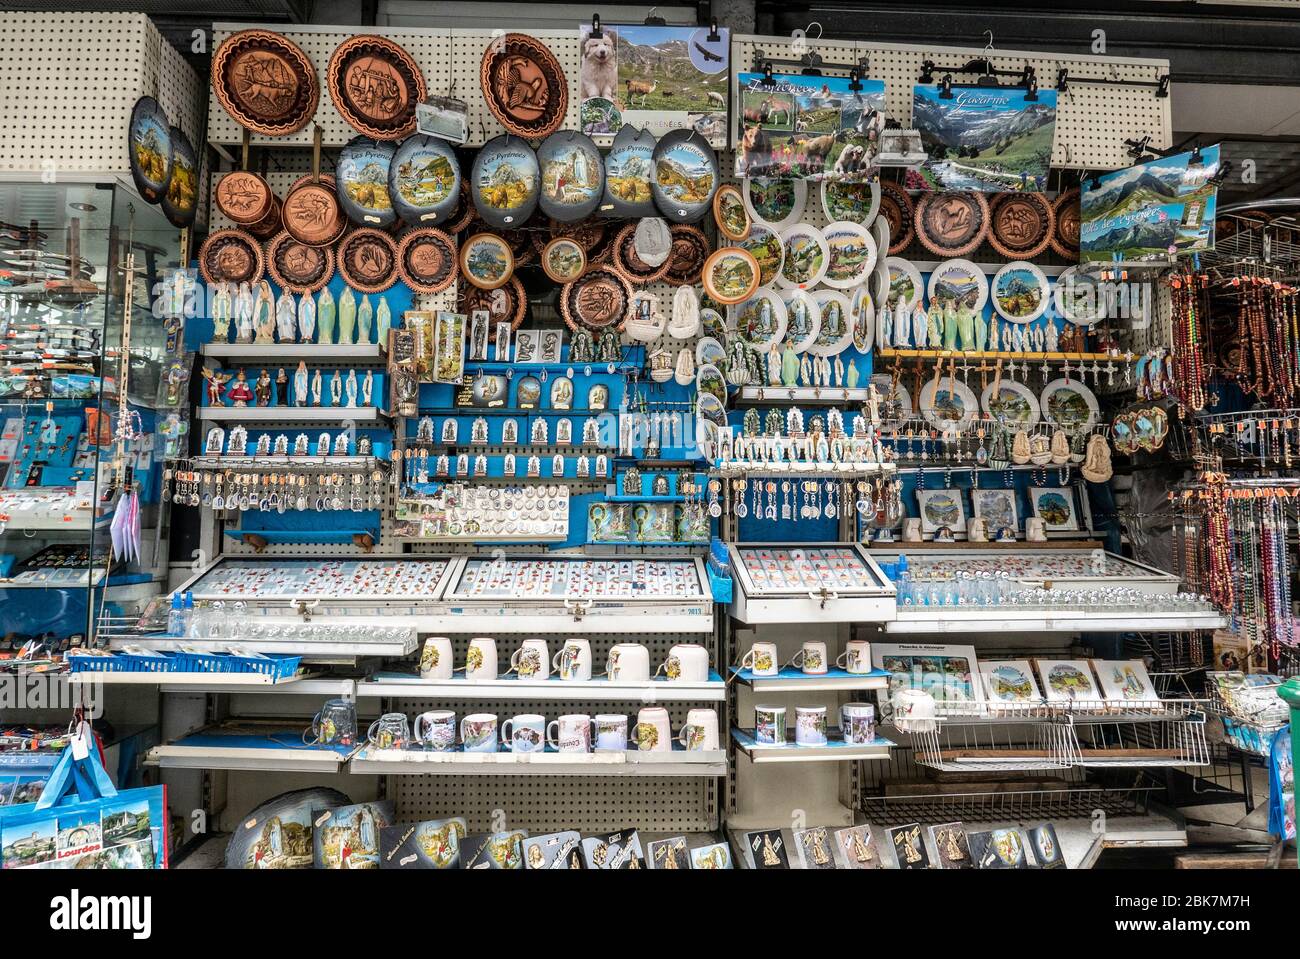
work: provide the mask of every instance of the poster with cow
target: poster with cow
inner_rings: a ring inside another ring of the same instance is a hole
[[[736,154],[736,173],[739,177],[870,182],[878,176],[877,159],[880,133],[885,125],[885,82],[841,77],[740,73],[737,79],[742,120]]]
[[[581,46],[579,80],[581,98],[580,115],[581,130],[590,136],[614,135],[625,125],[649,131],[657,138],[675,129],[693,129],[715,146],[725,146],[728,113],[727,100],[729,73],[729,29],[723,28],[640,25],[602,25],[598,35],[588,23],[580,28]]]

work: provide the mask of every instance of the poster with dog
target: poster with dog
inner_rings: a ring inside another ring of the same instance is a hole
[[[642,25],[602,25],[598,36],[588,23],[580,28],[581,43],[580,82],[582,131],[590,136],[614,135],[625,125],[649,131],[657,138],[674,129],[694,129],[716,146],[725,146],[728,113],[729,31],[725,28]]]
[[[759,73],[739,73],[737,79],[742,116],[741,139],[736,151],[736,175],[742,177],[869,182],[877,177],[880,134],[885,124],[885,82],[837,77],[773,74],[770,79]]]

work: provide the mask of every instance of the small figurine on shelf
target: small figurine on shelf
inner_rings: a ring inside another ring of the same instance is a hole
[[[787,342],[781,355],[780,374],[780,382],[787,387],[793,387],[797,384],[802,365],[791,344]]]
[[[294,375],[293,383],[294,403],[297,407],[307,407],[309,386],[309,377],[305,362],[300,361]]]
[[[856,365],[856,360],[849,359],[846,375],[844,380],[845,386],[849,389],[856,389],[860,377]]]
[[[237,372],[234,382],[229,388],[226,395],[231,400],[234,407],[239,408],[247,407],[254,398],[254,395],[248,384],[245,370],[241,368]]]
[[[351,369],[347,377],[345,387],[345,391],[347,399],[346,405],[349,407],[356,407],[359,387],[355,369]]]
[[[918,306],[912,317],[913,333],[913,341],[917,349],[926,349],[929,341],[929,330],[930,320],[928,312],[918,299]]]
[[[296,331],[296,306],[291,292],[283,291],[277,301],[275,307],[276,327],[280,344],[294,343]]]
[[[262,369],[259,374],[254,386],[254,390],[256,398],[256,405],[260,407],[266,407],[270,405],[272,394],[272,382],[269,373],[266,369]]]
[[[363,295],[357,311],[357,327],[358,333],[357,342],[361,344],[369,344],[371,340],[371,333],[374,317],[374,307],[368,295]]]
[[[893,342],[893,314],[887,297],[885,304],[878,315],[878,323],[877,340],[882,347],[890,347]]]
[[[297,334],[299,342],[306,343],[311,343],[313,338],[316,324],[317,309],[315,302],[309,293],[305,293],[301,298],[298,304],[297,315]]]
[[[943,349],[950,352],[956,350],[958,334],[958,318],[953,304],[950,300],[944,308],[944,324]]]
[[[974,334],[975,338],[975,348],[977,352],[982,353],[986,351],[988,343],[989,326],[982,313],[977,313],[974,320],[975,326]]]
[[[230,375],[219,370],[215,371],[205,367],[202,370],[202,375],[206,382],[207,401],[210,406],[221,406],[223,393],[225,386],[231,379]]]
[[[342,382],[339,371],[335,370],[331,376],[329,386],[330,406],[337,407],[340,405],[342,398]]]
[[[229,336],[229,331],[233,316],[233,302],[234,296],[231,284],[223,282],[216,285],[212,295],[212,312],[214,324],[213,343],[227,343]]]
[[[964,305],[959,308],[957,323],[961,352],[969,352],[975,349],[976,344],[975,331],[975,311]]]
[[[392,325],[392,315],[391,310],[385,296],[380,295],[376,312],[377,320],[377,342],[381,349],[387,350],[390,329]],[[486,347],[484,347],[484,358],[486,358]]]
[[[1044,332],[1044,344],[1047,352],[1057,352],[1059,349],[1059,335],[1055,324],[1050,318],[1046,320]]]
[[[363,405],[368,407],[372,405],[373,387],[374,382],[373,377],[373,371],[368,370],[363,378],[361,390]]]
[[[929,309],[928,318],[929,327],[927,337],[929,348],[938,349],[944,336],[944,329],[942,312],[937,305],[932,302]]]
[[[338,343],[342,345],[352,345],[355,341],[355,329],[357,318],[357,305],[355,295],[350,287],[346,287],[339,301],[338,314]]]
[[[278,369],[275,381],[277,404],[282,407],[286,407],[290,405],[289,392],[289,379],[284,368],[282,367]]]
[[[275,316],[275,305],[271,288],[269,282],[263,280],[258,283],[255,302],[253,309],[253,325],[255,332],[255,342],[259,344],[268,344],[274,342]]]
[[[321,289],[317,305],[316,318],[319,329],[319,344],[332,344],[334,340],[335,323],[337,316],[337,308],[336,303],[328,287]],[[303,342],[311,342],[310,336],[304,331]]]
[[[323,383],[321,371],[318,369],[313,372],[311,380],[311,405],[319,408],[322,404],[322,399]]]

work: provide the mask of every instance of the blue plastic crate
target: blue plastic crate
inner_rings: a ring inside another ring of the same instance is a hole
[[[292,677],[298,670],[302,657],[297,655],[275,654],[268,654],[267,658],[253,657],[230,657],[236,665],[236,672],[254,673],[269,676],[273,681],[278,682]]]
[[[73,655],[66,658],[72,672],[123,672],[128,671],[129,665],[126,657],[119,654],[108,656]]]
[[[176,654],[177,666],[177,671],[191,673],[199,672],[216,673],[224,673],[232,671],[231,664],[234,657],[223,653],[209,653],[187,652],[182,651]]]
[[[127,652],[118,655],[127,662],[126,671],[133,672],[170,672],[175,671],[176,665],[174,657],[168,654],[156,652],[141,654]]]

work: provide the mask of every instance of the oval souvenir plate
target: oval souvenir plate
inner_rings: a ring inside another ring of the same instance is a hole
[[[336,48],[328,64],[327,81],[331,97],[338,112],[357,132],[377,140],[397,140],[413,132],[416,124],[415,106],[426,97],[425,81],[413,58],[399,45],[388,38],[372,35],[361,35],[348,38]]]
[[[521,281],[512,275],[509,283],[491,290],[486,290],[464,282],[458,284],[462,309],[466,316],[472,316],[475,311],[486,311],[489,315],[489,329],[494,331],[499,322],[509,322],[514,330],[522,324],[526,314],[527,300]]]
[[[311,246],[327,246],[332,244],[340,237],[347,226],[347,220],[342,211],[336,194],[333,176],[322,175],[319,180],[308,177],[301,179],[292,187],[283,204],[282,216],[284,228],[298,241]]]
[[[743,202],[751,218],[777,232],[800,221],[806,204],[807,192],[806,182],[802,180],[745,178],[743,189]]]
[[[653,177],[651,188],[656,206],[664,217],[673,222],[682,223],[695,223],[709,211],[720,180],[717,156],[706,140],[692,130],[671,130],[657,142],[653,156]]]
[[[919,270],[909,261],[900,257],[890,256],[886,260],[889,273],[887,304],[892,311],[897,312],[904,303],[909,310],[915,311],[920,303],[925,291],[925,287]]]
[[[344,236],[337,248],[337,269],[347,284],[359,293],[379,293],[389,288],[396,280],[398,263],[396,243],[388,233],[374,228],[359,228]]]
[[[536,152],[540,176],[539,204],[543,212],[557,222],[566,223],[582,220],[594,212],[600,203],[604,186],[604,163],[596,146],[586,135],[573,131],[560,131],[550,136],[540,144]]]
[[[315,66],[301,48],[280,34],[258,29],[240,31],[227,37],[214,52],[211,65],[211,85],[222,107],[242,126],[254,132],[269,136],[283,136],[302,130],[315,115],[319,93]]]
[[[286,231],[280,233],[269,242],[266,249],[266,268],[271,278],[277,285],[296,293],[315,292],[327,285],[335,270],[334,253],[329,247],[313,247],[302,243]]]
[[[850,297],[849,321],[853,331],[853,342],[856,349],[863,353],[869,353],[874,344],[875,334],[875,301],[868,287],[864,285],[857,288]]]
[[[1055,227],[1052,234],[1051,245],[1054,251],[1065,258],[1077,261],[1079,254],[1079,244],[1081,220],[1080,190],[1076,188],[1060,194],[1053,205],[1055,220]]]
[[[697,393],[697,415],[707,421],[712,423],[721,429],[727,425],[725,403],[712,393]]]
[[[849,289],[866,282],[876,264],[877,254],[876,243],[868,229],[855,222],[840,221],[829,224],[821,230],[829,252],[828,266],[822,280],[825,285],[837,289]]]
[[[999,385],[997,399],[994,398],[994,383],[990,383],[984,388],[980,400],[981,409],[1009,431],[1026,430],[1032,429],[1038,422],[1040,415],[1038,396],[1021,383],[1007,379],[1002,379]]]
[[[737,336],[753,349],[763,351],[783,339],[787,326],[787,309],[779,294],[773,289],[760,287],[746,300],[729,308],[729,326],[735,329]]]
[[[877,216],[870,227],[877,251],[876,265],[870,280],[870,287],[875,303],[884,304],[888,290],[890,274],[888,264],[890,243],[889,222],[884,216]]]
[[[989,294],[988,278],[980,268],[969,260],[961,259],[952,259],[938,265],[931,274],[928,285],[927,297],[933,307],[936,303],[942,307],[950,303],[955,306],[964,306],[976,312],[980,311],[988,300]]]
[[[1029,259],[1039,255],[1047,249],[1052,239],[1055,227],[1055,215],[1049,201],[1041,193],[1001,193],[996,196],[990,205],[991,212],[990,245],[1001,255],[1011,259]]]
[[[490,226],[505,228],[521,226],[536,209],[540,192],[540,174],[536,155],[526,141],[507,133],[490,141],[479,150],[473,164],[470,179],[473,204],[482,220]]]
[[[866,226],[871,226],[880,208],[881,198],[880,181],[858,182],[823,180],[821,184],[821,202],[823,211],[829,222],[847,221]]]
[[[1090,389],[1077,379],[1062,377],[1048,383],[1040,393],[1039,401],[1042,417],[1048,423],[1054,425],[1071,434],[1086,432],[1096,423],[1099,411],[1097,399]]]
[[[712,395],[725,405],[728,395],[726,381],[718,367],[709,363],[700,366],[695,377],[696,392],[700,395]]]
[[[590,270],[578,280],[562,287],[560,293],[561,314],[570,329],[581,327],[598,334],[622,328],[632,304],[633,292],[630,284],[612,267],[602,266]]]
[[[900,255],[911,243],[915,233],[914,221],[915,211],[912,199],[905,189],[897,182],[882,180],[879,214],[888,224],[890,241],[888,252],[892,255]]]
[[[711,336],[700,336],[697,341],[695,351],[696,365],[702,367],[708,365],[718,367],[726,361],[725,349],[719,340]]]
[[[192,225],[196,217],[199,179],[198,158],[188,138],[180,128],[174,126],[170,132],[172,151],[172,167],[167,188],[160,200],[161,209],[171,224],[180,228],[186,228]]]
[[[875,373],[870,378],[869,383],[875,386],[880,396],[880,407],[882,419],[888,422],[901,422],[911,417],[914,411],[913,402],[909,392],[901,381],[895,383],[892,373]]]
[[[765,224],[755,222],[752,226],[749,236],[737,245],[751,254],[759,265],[760,275],[760,285],[767,286],[772,285],[780,275],[785,256],[785,249],[779,233]]]
[[[335,186],[341,206],[351,221],[357,225],[387,228],[397,221],[397,213],[391,201],[389,190],[389,178],[395,147],[391,142],[379,142],[363,137],[358,137],[349,142],[340,152],[335,174]]]
[[[601,207],[602,213],[614,218],[640,218],[656,215],[651,185],[653,174],[653,155],[657,140],[648,130],[637,130],[625,124],[619,130],[605,159],[605,184]]]
[[[1032,263],[1014,262],[1005,265],[995,274],[990,283],[990,290],[994,308],[999,315],[1010,322],[1027,324],[1041,316],[1048,306],[1050,295],[1050,288],[1047,278],[1041,269]]]
[[[550,279],[561,284],[575,281],[582,276],[587,266],[586,252],[581,243],[571,237],[556,237],[545,246],[540,255],[540,262],[543,270]]]
[[[636,255],[636,224],[629,224],[620,229],[614,241],[613,252],[613,265],[631,284],[642,285],[658,281],[667,275],[671,266],[671,255],[656,267],[649,266]]]
[[[563,69],[556,57],[542,41],[522,33],[508,33],[494,38],[485,49],[480,66],[480,85],[489,110],[508,132],[531,139],[543,139],[561,128],[567,109],[567,84]]]
[[[462,178],[457,158],[447,141],[417,133],[409,137],[398,146],[391,159],[388,176],[388,192],[392,205],[400,219],[413,226],[431,226],[445,222],[454,215],[460,200]]]
[[[1095,277],[1082,271],[1078,266],[1070,266],[1057,277],[1054,287],[1053,296],[1056,313],[1070,323],[1085,327],[1093,325],[1105,316],[1105,304],[1102,290]]]
[[[974,394],[965,383],[950,376],[928,379],[919,394],[920,411],[926,420],[939,430],[964,430],[979,412],[978,402]]]
[[[853,329],[849,320],[850,305],[847,297],[839,291],[823,289],[815,291],[814,296],[820,310],[820,322],[818,334],[807,347],[807,352],[817,356],[827,357],[836,355],[844,351],[853,340]]]
[[[454,239],[444,231],[431,227],[423,227],[408,231],[402,238],[398,246],[398,271],[405,283],[418,293],[431,294],[440,292],[448,287],[457,277],[459,265],[457,249]]]
[[[512,277],[514,268],[514,255],[508,243],[496,234],[478,233],[467,239],[460,249],[460,268],[467,282],[481,289],[492,290],[505,284]]]
[[[702,281],[706,293],[718,303],[728,305],[741,302],[749,298],[759,286],[759,266],[754,257],[744,249],[732,247],[716,250],[705,262],[702,273]]]
[[[226,282],[254,284],[261,280],[264,272],[264,261],[261,245],[250,235],[241,229],[221,229],[211,233],[199,249],[198,256],[199,268],[205,280],[210,284]]]
[[[720,343],[726,342],[727,337],[727,328],[726,319],[718,310],[708,307],[702,307],[700,312],[701,328],[704,334]]]
[[[798,289],[789,289],[782,292],[782,298],[786,308],[787,317],[785,337],[786,341],[796,353],[803,352],[815,339],[820,329],[821,311],[816,299],[810,292]]]
[[[700,280],[704,264],[709,254],[708,240],[698,227],[687,225],[674,225],[669,228],[672,239],[672,250],[668,259],[669,269],[664,278],[667,283],[677,286],[697,284]]]
[[[951,191],[925,193],[918,204],[914,217],[915,230],[924,247],[939,256],[955,258],[962,257],[976,249],[988,236],[990,215],[988,204],[982,193]]]
[[[748,237],[752,226],[752,221],[739,188],[732,184],[727,184],[720,187],[715,195],[713,203],[713,214],[720,233],[729,240],[740,241]]]
[[[780,234],[784,252],[782,267],[775,281],[782,286],[806,289],[820,283],[829,267],[829,252],[826,240],[817,228],[804,224],[798,224],[785,230]]]
[[[138,192],[148,202],[157,203],[165,196],[170,180],[173,162],[172,126],[161,107],[153,97],[143,96],[136,101],[130,117],[129,130],[130,169]]]

